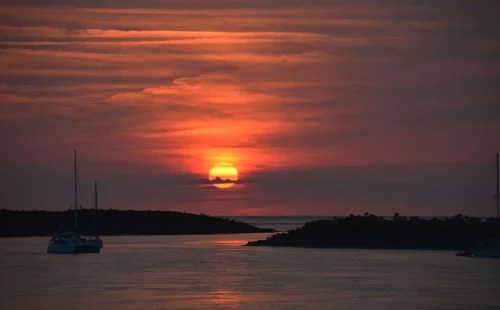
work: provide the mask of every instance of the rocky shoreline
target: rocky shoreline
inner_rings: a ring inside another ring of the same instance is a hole
[[[493,218],[482,220],[477,218],[459,215],[443,219],[423,219],[415,217],[406,217],[395,214],[392,220],[366,213],[362,216],[349,215],[349,217],[341,218],[334,217],[330,220],[322,220],[310,222],[299,228],[288,232],[273,234],[266,239],[248,242],[246,246],[302,247],[307,248],[358,248],[381,249],[421,249],[462,250],[473,246],[479,241],[497,236],[499,232],[500,221]]]

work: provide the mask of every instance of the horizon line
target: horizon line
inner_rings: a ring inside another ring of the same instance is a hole
[[[107,209],[98,209],[98,211],[111,211],[134,212],[173,212],[190,214],[197,215],[205,215],[213,217],[225,218],[252,217],[288,217],[296,217],[294,218],[303,217],[347,217],[350,215],[359,216],[363,216],[367,213],[378,217],[393,217],[397,213],[402,217],[434,218],[452,217],[460,215],[471,218],[495,218],[495,215],[485,216],[472,216],[462,213],[458,213],[451,215],[406,215],[396,211],[393,215],[378,215],[374,213],[367,212],[361,213],[354,213],[339,215],[324,215],[319,214],[299,215],[295,214],[289,215],[228,215],[213,215],[201,212],[197,213],[174,210],[155,210],[149,209],[145,210],[133,209],[117,209],[109,208]],[[27,209],[20,210],[16,210],[4,208],[0,208],[0,211],[29,212],[62,212],[75,211],[71,208],[64,210],[49,210],[37,209],[25,210]],[[96,209],[92,208],[81,208],[77,210],[88,210],[92,211]]]

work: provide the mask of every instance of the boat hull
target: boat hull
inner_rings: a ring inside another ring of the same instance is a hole
[[[101,248],[103,248],[103,244],[102,240],[87,240],[87,244],[95,246]]]
[[[459,252],[455,255],[460,256],[472,257],[491,258],[500,258],[500,250],[471,250],[467,251]]]
[[[47,250],[47,253],[52,254],[71,254],[92,253],[100,253],[100,248],[99,246],[86,244],[85,245],[65,246],[49,246]]]
[[[100,247],[96,245],[86,244],[87,245],[77,246],[75,248],[75,253],[100,253]]]

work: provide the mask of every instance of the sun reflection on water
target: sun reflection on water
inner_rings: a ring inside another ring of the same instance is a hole
[[[246,244],[248,240],[244,240],[243,239],[239,240],[220,240],[216,241],[217,246],[218,245],[229,246],[241,246]]]
[[[211,304],[225,306],[234,307],[243,302],[244,300],[244,296],[232,290],[226,289],[219,289],[211,292],[211,296],[209,297],[207,301]]]

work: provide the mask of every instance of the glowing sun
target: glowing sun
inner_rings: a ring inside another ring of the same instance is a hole
[[[232,187],[238,179],[238,172],[236,168],[232,164],[228,163],[224,163],[220,162],[222,163],[218,163],[211,168],[209,172],[209,179],[215,187],[223,189]]]

